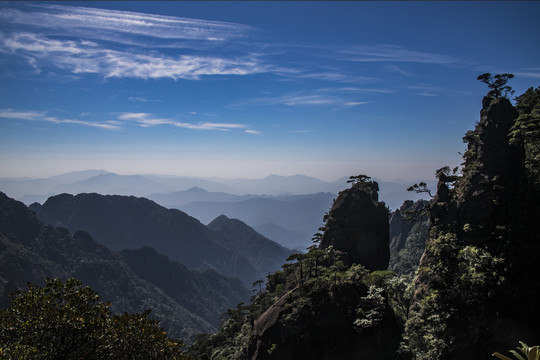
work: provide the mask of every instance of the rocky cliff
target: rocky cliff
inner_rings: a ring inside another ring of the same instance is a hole
[[[540,253],[540,244],[538,220],[540,194],[533,181],[525,176],[526,172],[523,143],[511,140],[511,133],[518,114],[508,99],[485,97],[477,129],[467,133],[463,140],[468,144],[461,177],[452,176],[446,171],[440,171],[437,192],[430,206],[431,222],[430,236],[420,263],[414,299],[407,325],[406,338],[415,359],[487,359],[493,351],[502,351],[513,346],[518,340],[536,342],[540,336],[540,314],[537,307],[538,288],[535,284],[540,277],[538,264],[533,257]]]
[[[389,249],[389,234],[388,211],[384,203],[378,201],[378,184],[373,181],[354,183],[350,188],[340,192],[328,214],[324,233],[320,245],[322,249],[332,246],[337,250],[346,252],[349,264],[360,264],[371,270],[385,270],[388,266],[390,254]]]
[[[404,202],[400,208],[393,212],[389,222],[390,234],[390,258],[389,269],[399,274],[414,274],[418,266],[421,257],[425,249],[425,245],[429,234],[429,202],[425,200],[419,200],[415,202],[409,200]]]
[[[227,317],[218,333],[200,337],[191,348],[193,357],[203,360],[264,360],[268,359],[291,360],[318,359],[322,360],[341,359],[401,359],[396,353],[400,339],[401,323],[390,304],[390,297],[384,288],[387,279],[393,277],[392,273],[385,271],[370,272],[366,267],[375,270],[385,270],[388,265],[389,252],[388,241],[388,213],[384,203],[378,202],[377,183],[364,176],[359,176],[350,188],[340,193],[326,218],[326,227],[319,246],[312,246],[307,253],[291,255],[280,271],[267,275],[265,284],[247,306],[241,305],[227,313]],[[400,289],[396,294],[404,293],[404,289]]]
[[[411,200],[406,200],[401,206],[400,208],[395,210],[390,218],[389,225],[390,247],[390,251],[399,251],[404,247],[413,227],[420,221],[428,220],[427,209],[429,206],[429,202],[425,200],[419,200],[415,202]]]

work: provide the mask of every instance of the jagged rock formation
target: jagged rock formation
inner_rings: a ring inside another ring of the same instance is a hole
[[[390,258],[389,269],[399,274],[414,274],[418,266],[421,257],[425,249],[425,245],[429,234],[429,202],[425,200],[419,200],[414,202],[407,199],[400,208],[393,212],[389,223],[390,233]]]
[[[518,340],[536,342],[540,336],[540,315],[537,304],[538,287],[535,285],[540,277],[537,256],[540,252],[539,224],[537,216],[540,212],[540,193],[533,180],[527,179],[523,143],[511,140],[511,132],[518,114],[508,100],[485,97],[480,121],[474,131],[469,131],[463,139],[468,143],[461,179],[444,172],[440,173],[437,193],[431,204],[431,229],[425,252],[421,259],[414,299],[406,329],[406,339],[416,359],[487,359],[491,353],[511,348]]]
[[[321,242],[321,248],[332,246],[337,250],[345,252],[348,256],[348,262],[351,264],[358,263],[370,270],[385,270],[388,266],[390,254],[389,249],[389,234],[388,211],[384,203],[378,201],[378,186],[375,181],[356,183],[350,188],[340,192],[328,214],[324,233]]]
[[[427,213],[427,209],[429,205],[429,202],[425,200],[419,200],[415,202],[411,200],[406,200],[399,209],[397,209],[393,212],[389,222],[390,251],[399,251],[405,246],[407,238],[414,226],[419,221],[423,221],[428,219]]]

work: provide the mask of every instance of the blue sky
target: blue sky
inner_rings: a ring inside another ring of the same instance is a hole
[[[249,2],[128,1],[116,2],[61,2],[0,2],[0,177],[42,177],[82,169],[103,169],[123,174],[160,174],[259,178],[271,174],[287,175],[304,174],[328,180],[361,173],[387,180],[398,178],[409,180],[432,179],[435,168],[459,164],[463,134],[479,120],[481,100],[488,88],[476,80],[478,74],[510,72],[517,76],[510,83],[518,94],[540,83],[540,2],[352,2]]]

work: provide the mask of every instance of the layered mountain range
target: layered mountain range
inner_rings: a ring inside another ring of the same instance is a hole
[[[151,308],[153,318],[158,319],[171,336],[191,340],[197,333],[213,331],[219,323],[220,315],[227,309],[248,298],[250,293],[238,279],[227,277],[213,270],[194,271],[149,247],[119,252],[113,251],[98,242],[86,231],[71,232],[64,227],[55,227],[42,223],[34,213],[23,204],[0,193],[0,293],[3,307],[9,303],[9,294],[18,289],[23,289],[27,282],[42,285],[46,278],[77,278],[100,293],[103,300],[112,302],[114,312],[138,312]]]
[[[290,254],[289,250],[262,236],[257,237],[259,247],[263,247],[268,251],[262,254],[241,242],[245,233],[255,232],[242,222],[234,222],[235,229],[243,234],[237,237],[227,233],[223,236],[217,231],[204,225],[194,218],[179,210],[165,208],[148,199],[128,196],[93,194],[75,195],[62,194],[50,198],[42,205],[35,203],[29,206],[43,222],[56,226],[63,226],[71,231],[84,230],[89,232],[97,241],[113,250],[134,249],[146,246],[151,247],[186,266],[193,269],[213,269],[223,274],[240,278],[248,288],[255,281],[264,277],[267,272],[276,270]],[[223,224],[233,220],[220,218]],[[264,262],[259,258],[264,256]]]

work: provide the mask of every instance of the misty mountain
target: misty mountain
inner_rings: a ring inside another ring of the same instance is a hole
[[[327,192],[335,194],[347,187],[347,176],[332,182],[327,182],[307,176],[301,175],[287,176],[271,175],[261,179],[227,179],[215,177],[209,178],[153,175],[120,175],[101,170],[89,170],[69,173],[42,179],[0,179],[0,188],[7,194],[27,204],[34,202],[43,203],[48,197],[62,193],[76,194],[85,192],[90,193],[94,192],[103,194],[128,195],[151,198],[166,207],[175,207],[189,202],[202,201],[215,201],[224,202],[225,194],[247,196],[243,200],[253,196],[303,195],[312,193]],[[420,195],[407,192],[406,188],[414,183],[401,180],[383,181],[375,179],[380,185],[379,197],[392,209],[398,209],[404,200],[426,198]],[[191,194],[181,194],[181,192],[189,191],[194,187],[217,193],[222,193],[222,199],[206,198],[203,192],[199,193],[200,197],[196,197],[196,191],[191,191]],[[423,179],[431,189],[435,189],[435,181]],[[232,196],[228,201],[238,201]],[[192,195],[191,199],[187,200],[186,195]]]
[[[266,197],[268,196],[254,195],[238,195],[222,192],[211,192],[199,187],[193,187],[184,191],[179,191],[167,193],[157,193],[146,197],[165,207],[172,208],[176,208],[180,206],[194,202],[198,202],[202,201],[207,202],[237,202],[259,197]]]
[[[115,195],[131,195],[138,196],[142,195],[141,191],[145,192],[152,191],[172,191],[173,188],[149,179],[141,175],[119,175],[111,173],[106,173],[95,176],[79,181],[68,184],[64,184],[62,187],[62,192],[74,194],[89,192],[94,192],[106,195],[108,194]]]
[[[232,250],[244,256],[259,270],[261,280],[269,273],[278,269],[285,263],[288,256],[294,252],[265,237],[260,234],[240,220],[228,218],[223,214],[212,221],[208,226],[219,234],[225,241],[223,245]]]
[[[26,282],[42,285],[47,277],[69,278],[76,277],[100,293],[102,300],[113,302],[112,310],[116,312],[140,312],[151,307],[153,317],[161,321],[161,325],[173,336],[191,339],[198,333],[212,331],[218,326],[220,314],[249,297],[249,292],[238,279],[228,278],[212,270],[200,272],[190,270],[149,248],[126,250],[119,254],[96,242],[87,232],[81,231],[72,234],[65,228],[46,225],[39,221],[34,212],[27,209],[25,205],[0,193],[0,295],[3,307],[7,305],[8,293],[25,287]]]
[[[337,193],[344,188],[338,184],[329,183],[315,178],[303,175],[286,176],[274,175],[270,175],[262,179],[219,179],[219,181],[230,186],[241,190],[241,194],[251,193],[256,194],[276,195],[287,194],[297,194],[299,195],[326,192]]]
[[[335,195],[328,193],[317,193],[319,194],[256,198],[233,202],[195,202],[180,206],[179,208],[197,218],[204,223],[208,223],[218,216],[223,214],[230,218],[239,219],[254,228],[267,224],[273,224],[278,228],[289,234],[296,233],[301,237],[288,243],[282,238],[270,238],[288,248],[306,248],[311,242],[312,236],[323,223],[323,216],[329,210]]]
[[[280,244],[288,248],[301,251],[305,251],[307,246],[311,244],[305,239],[311,239],[312,235],[305,233],[303,234],[299,232],[281,227],[273,223],[265,223],[255,226],[254,228],[258,233],[270,239],[278,239]]]

